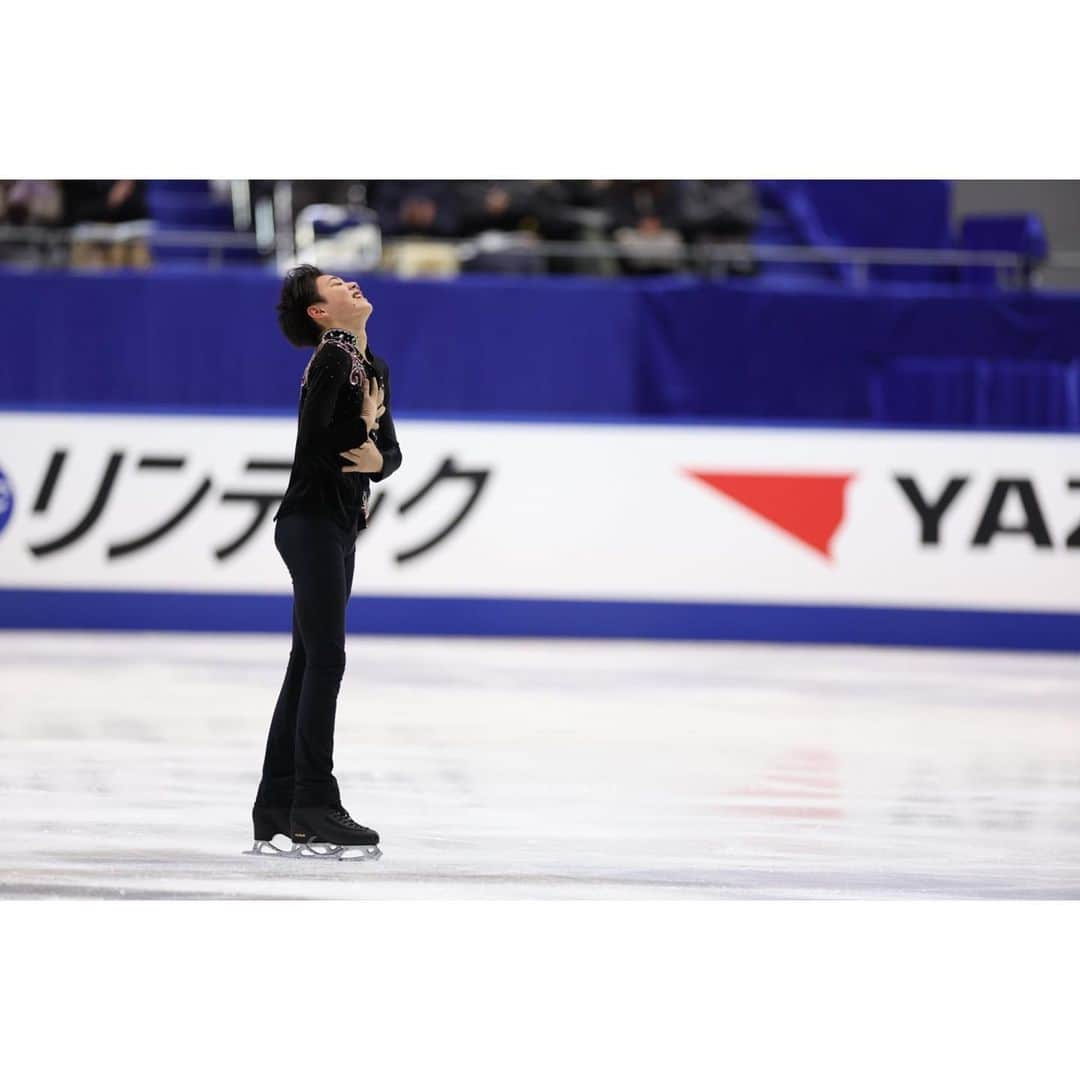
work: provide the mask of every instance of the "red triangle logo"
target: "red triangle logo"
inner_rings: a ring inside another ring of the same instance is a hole
[[[829,559],[833,557],[829,546],[844,517],[846,486],[855,474],[726,473],[686,469],[687,474],[729,497]]]

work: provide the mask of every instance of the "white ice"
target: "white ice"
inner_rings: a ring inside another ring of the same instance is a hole
[[[337,771],[347,809],[383,835],[381,862],[325,863],[244,856],[266,727],[287,657],[288,638],[272,635],[0,633],[0,897],[295,898],[1080,898],[1080,660],[1067,656],[753,645],[351,637],[337,720]]]

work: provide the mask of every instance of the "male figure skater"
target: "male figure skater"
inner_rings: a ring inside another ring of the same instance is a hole
[[[255,844],[251,853],[311,855],[334,858],[379,858],[378,833],[355,822],[344,809],[333,771],[333,741],[337,695],[345,666],[345,613],[352,586],[356,537],[366,524],[370,482],[383,480],[400,466],[402,458],[390,409],[389,368],[368,346],[366,326],[373,309],[357,284],[304,264],[286,275],[277,309],[280,326],[291,344],[316,347],[301,380],[297,437],[289,484],[275,518],[275,544],[291,575],[293,590],[292,646],[287,669],[271,721],[261,779],[253,809]],[[293,839],[291,852],[276,846],[272,840],[281,833]]]

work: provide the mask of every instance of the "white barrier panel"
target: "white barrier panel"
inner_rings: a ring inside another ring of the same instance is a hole
[[[374,485],[370,529],[358,542],[355,592],[386,595],[561,598],[607,600],[898,606],[1057,612],[1080,612],[1080,439],[1070,436],[706,426],[403,421],[398,425],[405,463],[390,481]],[[8,412],[0,418],[0,548],[0,588],[287,594],[288,576],[274,548],[271,518],[287,480],[295,430],[294,418]]]

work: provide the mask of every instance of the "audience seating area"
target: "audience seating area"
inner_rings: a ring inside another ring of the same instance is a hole
[[[686,273],[739,278],[777,289],[812,282],[858,289],[873,281],[1003,289],[1027,287],[1049,249],[1041,220],[1034,214],[970,218],[953,225],[949,181],[260,181],[155,180],[140,182],[139,209],[151,223],[149,261],[100,260],[100,265],[199,265],[211,270],[234,264],[272,267],[308,255],[349,268],[434,277],[466,272],[585,274],[591,276],[651,276]],[[0,180],[0,230],[21,220],[4,209],[4,182]],[[986,264],[991,253],[1013,259],[1005,269]],[[716,254],[716,244],[740,246],[741,253]],[[74,224],[67,215],[46,225]],[[976,257],[970,264],[959,260],[963,252]]]

